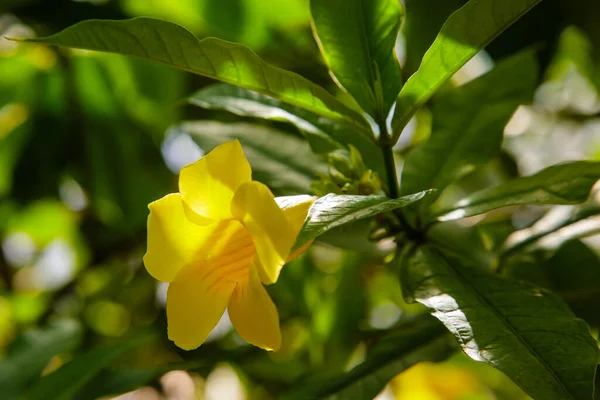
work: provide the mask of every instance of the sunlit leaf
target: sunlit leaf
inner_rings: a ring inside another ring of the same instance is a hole
[[[599,354],[598,347],[587,326],[582,320],[578,319],[561,299],[552,293],[529,284],[497,276],[485,270],[445,256],[431,246],[424,246],[414,250],[403,262],[402,280],[405,296],[414,299],[432,309],[433,313],[455,336],[465,353],[475,360],[485,362],[502,371],[530,395],[537,399],[557,400],[568,399],[591,399],[593,392],[593,382]]]
[[[340,86],[348,91],[365,111],[378,120],[385,119],[400,90],[401,83],[400,68],[394,49],[403,12],[400,0],[311,0],[310,4],[314,30],[324,57],[333,75]]]
[[[392,124],[396,137],[414,114],[437,90],[446,81],[461,67],[478,52],[509,26],[534,6],[542,0],[470,0],[467,4],[453,13],[443,26],[439,34],[432,45],[426,53],[420,66],[416,73],[410,77],[400,92]]]
[[[579,161],[551,166],[533,175],[512,180],[499,185],[476,192],[448,208],[436,213],[437,219],[445,221],[476,215],[498,208],[511,205],[536,204],[577,204],[586,200],[592,187],[600,178],[600,162]]]
[[[377,172],[381,177],[385,177],[385,170],[380,149],[373,140],[354,130],[319,115],[296,106],[292,106],[274,98],[242,88],[224,84],[215,84],[200,90],[188,98],[189,103],[210,109],[226,110],[237,115],[272,120],[285,121],[292,124],[303,133],[315,153],[326,153],[350,144],[359,150],[367,166]]]
[[[156,19],[140,17],[134,19],[118,21],[108,20],[89,20],[78,23],[52,36],[26,40],[66,47],[109,52],[132,56],[166,64],[187,71],[260,92],[277,98],[288,103],[336,120],[342,121],[369,135],[370,130],[365,120],[322,88],[297,74],[274,67],[266,63],[245,46],[214,38],[198,39],[187,30],[173,23]]]
[[[448,17],[465,3],[464,0],[403,0],[406,11],[406,15],[402,27],[402,34],[405,40],[406,49],[404,54],[406,59],[402,69],[405,80],[417,70],[427,49],[431,46],[441,28]]]
[[[370,217],[404,207],[421,199],[431,192],[430,190],[420,192],[394,199],[390,199],[383,196],[336,195],[334,194],[329,194],[317,200],[311,207],[307,216],[303,227],[297,239],[295,247],[299,247],[303,244],[334,228],[362,219]]]
[[[574,66],[586,79],[593,80],[594,74],[593,47],[592,43],[584,31],[574,26],[569,26],[561,33],[555,56],[546,72],[546,77],[550,80],[557,80],[564,79],[565,76]]]
[[[427,142],[408,154],[402,172],[401,193],[410,193],[434,187],[439,191],[497,156],[500,151],[504,127],[519,105],[530,101],[535,87],[537,71],[535,58],[532,52],[528,51],[512,57],[498,64],[490,72],[471,82],[443,93],[434,103],[432,133]]]

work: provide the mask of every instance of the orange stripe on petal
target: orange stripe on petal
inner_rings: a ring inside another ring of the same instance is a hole
[[[296,237],[290,223],[284,213],[275,202],[274,197],[268,188],[262,183],[254,181],[240,185],[231,203],[233,216],[242,223],[251,234],[257,252],[260,279],[265,283],[274,283],[278,278],[280,271],[288,256]]]

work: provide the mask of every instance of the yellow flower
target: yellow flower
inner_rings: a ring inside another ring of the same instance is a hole
[[[178,346],[187,350],[196,348],[202,344],[227,308],[234,327],[247,342],[268,350],[277,350],[282,344],[277,310],[263,285],[276,282],[282,267],[290,256],[290,252],[312,202],[311,196],[301,196],[290,202],[283,198],[276,199],[264,184],[251,180],[251,169],[239,142],[235,141],[222,144],[198,161],[182,169],[179,179],[179,193],[170,194],[149,205],[150,213],[148,220],[148,245],[144,260],[147,271],[158,280],[170,283],[167,294],[168,337]]]

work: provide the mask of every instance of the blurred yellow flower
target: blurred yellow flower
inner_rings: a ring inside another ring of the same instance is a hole
[[[423,362],[413,366],[393,379],[390,383],[391,390],[394,395],[395,400],[470,400],[489,399],[490,395],[486,392],[485,388],[474,373],[460,366],[449,363],[436,364],[427,362]]]
[[[148,220],[148,245],[144,260],[147,271],[158,280],[170,283],[167,294],[168,337],[179,347],[187,350],[196,348],[202,344],[227,308],[232,322],[241,337],[250,343],[268,350],[277,350],[281,343],[278,312],[263,285],[276,282],[282,267],[290,257],[290,253],[313,199],[309,196],[294,196],[292,201],[288,198],[276,198],[264,184],[251,180],[251,169],[239,142],[236,140],[222,144],[198,161],[182,169],[179,179],[179,193],[170,194],[149,205],[150,213]]]

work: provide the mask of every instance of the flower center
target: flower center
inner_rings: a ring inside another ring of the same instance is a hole
[[[256,253],[255,247],[250,234],[244,226],[237,221],[231,220],[227,220],[219,223],[214,232],[212,237],[203,248],[200,255],[207,263],[202,263],[203,267],[202,279],[207,283],[210,289],[218,292],[229,290],[236,284],[244,284],[248,282],[251,262]]]

